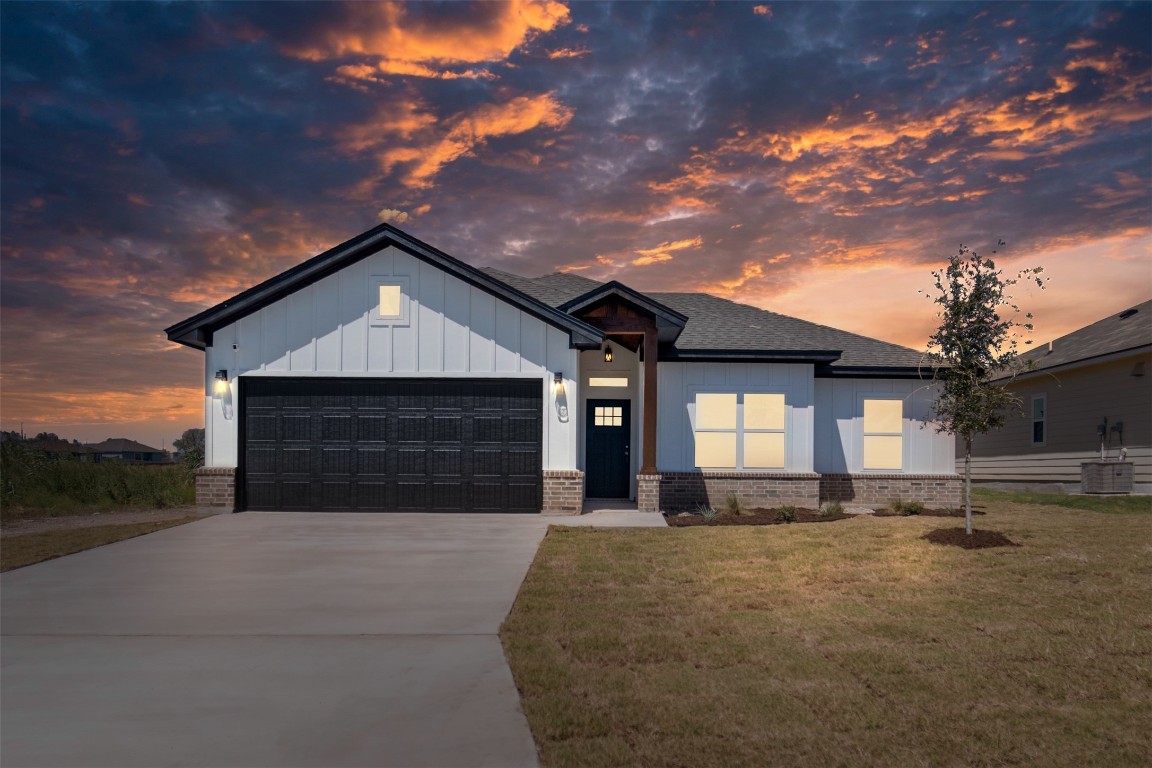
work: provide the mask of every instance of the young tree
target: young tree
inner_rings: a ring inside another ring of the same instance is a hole
[[[1034,281],[1038,288],[1044,289],[1043,267],[1025,269],[1013,277],[1005,277],[991,258],[983,258],[966,246],[961,246],[943,270],[932,271],[940,324],[930,338],[928,347],[934,362],[934,378],[940,382],[941,389],[934,405],[939,431],[959,436],[963,439],[965,455],[965,533],[972,534],[971,487],[971,449],[974,436],[1001,427],[1008,411],[1021,409],[1021,400],[1010,392],[1004,382],[1022,369],[1017,350],[1022,334],[1032,331],[1031,313],[1022,314],[1010,291],[1021,281]]]
[[[184,431],[179,439],[174,441],[173,445],[181,455],[181,463],[189,473],[193,473],[204,464],[205,452],[205,430],[201,428],[191,428]]]

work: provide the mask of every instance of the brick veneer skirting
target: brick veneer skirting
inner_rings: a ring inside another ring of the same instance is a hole
[[[648,475],[640,474],[637,478],[637,509],[641,512],[661,512],[660,499],[660,494],[662,478],[659,474]]]
[[[195,482],[196,502],[197,506],[235,508],[236,495],[235,490],[235,483],[236,467],[201,467],[195,471]]]
[[[584,495],[584,472],[576,470],[543,470],[543,511],[549,513],[564,513],[578,515],[582,511]]]
[[[846,474],[825,474],[820,476],[820,501],[852,502],[865,505],[887,505],[891,500],[920,501],[930,507],[958,506],[963,500],[963,478],[957,475]]]
[[[812,508],[818,506],[820,475],[813,473],[742,473],[704,472],[663,472],[659,476],[659,511],[680,511],[693,509],[698,505],[722,507],[729,493],[735,493],[741,502],[750,507],[771,507],[788,504]]]

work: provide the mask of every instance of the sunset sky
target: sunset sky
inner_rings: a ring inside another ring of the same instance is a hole
[[[995,258],[1010,269],[1041,264],[1052,279],[1047,290],[1019,297],[1036,315],[1035,341],[1044,342],[1152,296],[1152,4],[1069,3],[434,3],[5,3],[0,4],[2,255],[0,278],[0,420],[4,430],[49,431],[88,442],[124,436],[167,449],[186,427],[202,426],[202,353],[166,341],[163,329],[384,220],[471,264],[534,276],[564,269],[653,291],[699,290],[921,349],[934,325],[934,305],[917,293],[962,242],[987,253],[998,238],[1008,241]]]

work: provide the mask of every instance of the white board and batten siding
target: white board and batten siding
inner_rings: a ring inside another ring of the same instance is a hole
[[[953,474],[955,458],[954,441],[950,435],[938,433],[930,421],[931,407],[936,395],[935,388],[922,381],[895,379],[854,379],[823,378],[815,380],[815,445],[814,468],[817,473],[863,473],[863,428],[862,401],[871,398],[899,398],[903,400],[903,474]]]
[[[694,435],[695,397],[699,393],[783,393],[785,397],[785,466],[782,472],[813,472],[813,366],[804,364],[764,363],[691,363],[669,362],[658,364],[658,415],[657,466],[662,471],[694,471]]]
[[[564,372],[566,391],[576,393],[577,351],[569,348],[568,334],[502,300],[394,247],[388,247],[216,331],[207,353],[206,384],[207,466],[236,466],[238,446],[237,413],[226,419],[223,400],[212,393],[214,371],[226,368],[233,382],[236,376],[539,378],[544,396],[544,469],[569,469],[575,466],[577,443],[576,423],[558,421],[553,406],[552,372]],[[405,320],[382,325],[370,318],[377,301],[377,279],[393,279],[407,287],[407,314]]]

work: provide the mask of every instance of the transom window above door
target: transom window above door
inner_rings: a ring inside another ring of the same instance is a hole
[[[622,426],[622,407],[616,406],[596,406],[594,409],[594,426]]]

